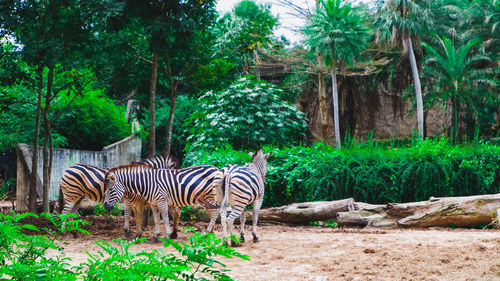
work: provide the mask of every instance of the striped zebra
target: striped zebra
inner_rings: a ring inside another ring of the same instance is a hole
[[[224,174],[224,198],[221,207],[221,222],[223,229],[224,236],[227,237],[226,227],[229,227],[229,237],[233,232],[233,222],[239,215],[241,227],[240,234],[241,242],[244,242],[244,230],[246,218],[245,209],[248,204],[253,203],[253,225],[252,227],[253,241],[258,243],[259,239],[257,233],[258,214],[261,207],[264,195],[265,177],[267,166],[267,158],[273,153],[264,154],[262,148],[259,148],[255,154],[249,153],[252,157],[252,161],[244,166],[234,165],[230,165],[226,166],[222,169]],[[230,204],[232,208],[230,215],[227,218],[227,205]],[[238,245],[233,240],[232,242],[233,246]]]
[[[93,166],[84,164],[76,164],[65,170],[61,179],[58,202],[56,203],[55,210],[62,214],[69,212],[76,213],[82,200],[86,197],[93,201],[100,203],[104,203],[104,177],[108,169]],[[127,235],[130,235],[129,218],[129,208],[133,209],[138,224],[142,224],[142,217],[144,206],[144,200],[136,196],[127,193],[124,212],[125,220],[124,228]],[[167,157],[157,155],[138,161],[138,163],[151,166],[155,168],[175,168],[177,164],[176,159],[168,155]]]
[[[222,200],[222,171],[213,166],[206,165],[194,166],[182,169],[154,169],[148,166],[133,164],[113,168],[108,171],[105,176],[106,193],[105,194],[105,208],[110,211],[114,206],[127,192],[143,197],[152,206],[158,206],[152,209],[155,223],[155,234],[154,239],[156,242],[161,233],[159,224],[159,220],[158,207],[161,212],[165,223],[166,235],[173,239],[177,238],[177,223],[180,216],[179,207],[192,205],[197,203],[206,207],[212,217],[209,226],[211,230],[218,215],[219,204]],[[173,210],[172,214],[173,226],[173,231],[170,232],[169,220],[168,215],[169,205]]]

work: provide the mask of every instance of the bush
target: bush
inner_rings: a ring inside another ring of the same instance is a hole
[[[62,247],[56,243],[57,235],[61,234],[63,230],[75,230],[85,232],[79,226],[85,222],[78,220],[69,220],[63,229],[62,222],[75,215],[74,214],[62,215],[42,214],[39,216],[29,213],[25,214],[11,216],[0,214],[0,278],[8,277],[13,280],[76,280],[78,275],[74,272],[75,268],[70,268],[68,262],[70,258],[66,258],[62,252]],[[19,224],[25,219],[30,217],[48,220],[53,226],[40,229],[47,235],[28,235],[23,232],[27,231],[40,232],[38,228],[29,224]],[[56,249],[59,253],[53,258],[46,257],[48,249]]]
[[[71,148],[91,150],[100,150],[105,146],[122,139],[126,137],[131,133],[130,126],[125,118],[125,107],[115,105],[113,101],[105,97],[100,90],[90,90],[84,94],[84,98],[78,97],[64,110],[60,118],[53,124],[54,130],[58,132],[67,139],[67,143],[71,145]],[[63,108],[74,96],[64,96],[61,95],[54,105],[54,112],[61,112]]]
[[[145,241],[145,239],[139,239],[129,242],[117,238],[118,246],[102,241],[95,242],[102,250],[94,254],[89,254],[87,262],[71,268],[69,264],[70,259],[65,256],[62,248],[55,238],[64,231],[76,230],[83,231],[79,226],[85,222],[78,220],[71,220],[63,227],[61,223],[76,214],[61,215],[43,214],[39,216],[28,213],[27,214],[7,216],[0,213],[0,281],[9,279],[16,280],[207,280],[208,276],[216,280],[233,280],[226,274],[229,270],[220,262],[214,259],[219,256],[230,258],[236,257],[248,260],[248,256],[239,253],[224,243],[224,238],[217,238],[214,233],[204,234],[196,232],[192,228],[185,230],[193,232],[189,239],[189,244],[180,244],[168,239],[162,239],[165,247],[172,247],[178,251],[178,255],[170,254],[166,255],[160,250],[133,252],[129,250],[130,246]],[[49,235],[26,235],[25,231],[38,232],[38,228],[29,224],[21,224],[28,217],[47,220],[52,225],[41,229]],[[53,258],[47,256],[47,249],[54,249],[57,253]]]
[[[494,193],[498,193],[500,184],[500,146],[482,142],[475,145],[450,145],[446,139],[416,141],[412,146],[404,148],[391,148],[380,146],[375,147],[366,144],[354,145],[349,149],[337,150],[322,144],[317,144],[312,147],[293,147],[280,149],[265,147],[264,152],[274,151],[269,159],[266,177],[266,193],[264,199],[264,207],[284,205],[295,202],[342,199],[352,197],[357,201],[378,204],[393,202],[409,202],[426,200],[431,196],[461,196]],[[229,164],[242,164],[251,161],[246,152],[234,151],[229,145],[224,148],[213,151],[197,151],[190,154],[184,164],[211,164],[220,167]]]
[[[273,84],[260,80],[256,80],[250,77],[246,77],[238,80],[226,90],[216,92],[210,91],[201,96],[197,105],[197,109],[189,118],[189,128],[190,135],[187,140],[188,144],[188,151],[211,147],[219,147],[227,142],[237,149],[254,149],[265,144],[277,144],[281,143],[294,144],[301,142],[307,127],[305,115],[293,106],[279,99],[283,91]]]

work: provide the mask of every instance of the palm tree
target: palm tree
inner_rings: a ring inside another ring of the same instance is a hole
[[[458,136],[459,128],[460,104],[470,105],[474,110],[478,107],[473,104],[479,99],[486,98],[492,95],[487,91],[488,86],[490,89],[496,85],[491,69],[479,69],[475,67],[485,62],[490,62],[490,58],[484,54],[478,53],[474,53],[472,49],[482,41],[476,38],[467,41],[463,40],[458,47],[455,47],[454,42],[445,36],[442,38],[437,38],[441,48],[437,48],[425,43],[421,43],[429,53],[423,63],[425,66],[424,76],[434,81],[435,86],[431,87],[433,90],[429,92],[427,101],[432,104],[439,101],[444,102],[451,101],[452,109],[452,121],[451,136],[454,140]],[[486,86],[485,90],[477,90],[482,86]],[[477,111],[475,115],[477,120]]]
[[[397,42],[401,42],[404,54],[408,54],[410,62],[416,95],[418,129],[418,133],[423,140],[424,134],[424,124],[423,101],[420,80],[412,42],[412,35],[414,36],[423,30],[423,26],[429,25],[429,18],[428,11],[420,6],[414,1],[408,0],[387,0],[383,5],[375,22],[377,30],[377,41],[387,41],[391,43]]]
[[[340,149],[340,134],[338,105],[337,70],[345,64],[352,65],[362,54],[371,38],[369,30],[363,23],[361,9],[351,7],[350,3],[343,3],[342,0],[322,0],[317,7],[316,11],[312,14],[305,27],[304,32],[306,36],[305,43],[316,56],[322,58],[322,64],[327,67],[331,75],[332,83],[332,92],[334,115],[335,135],[337,146]]]

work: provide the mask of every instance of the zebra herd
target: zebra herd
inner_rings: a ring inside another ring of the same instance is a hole
[[[241,224],[240,239],[244,242],[244,224],[246,219],[244,211],[247,205],[253,203],[253,224],[252,233],[254,242],[258,242],[257,227],[258,215],[264,195],[265,175],[267,167],[267,159],[272,153],[265,154],[260,147],[256,153],[249,153],[252,157],[252,162],[243,166],[235,165],[229,165],[221,169],[208,165],[200,165],[176,170],[176,160],[172,157],[155,156],[130,164],[107,169],[81,164],[73,165],[64,172],[60,186],[59,199],[56,206],[62,214],[77,211],[80,203],[84,197],[103,204],[109,212],[121,199],[125,202],[124,215],[125,219],[124,228],[127,238],[131,235],[129,221],[130,209],[133,210],[138,228],[137,236],[141,236],[143,229],[142,215],[146,204],[151,207],[155,224],[154,242],[161,234],[159,222],[161,212],[165,225],[166,235],[173,239],[177,237],[177,224],[180,217],[180,208],[186,206],[197,204],[204,206],[210,214],[210,222],[207,228],[207,232],[212,232],[217,218],[220,214],[224,236],[227,236],[227,227],[229,227],[229,235],[233,235],[233,221],[239,216]],[[173,230],[170,232],[169,217],[169,210],[172,217]],[[228,203],[232,208],[231,213],[227,217],[227,209]]]

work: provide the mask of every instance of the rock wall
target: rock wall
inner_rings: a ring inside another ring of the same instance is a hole
[[[417,130],[417,122],[416,113],[411,113],[413,109],[412,105],[398,97],[400,96],[381,93],[364,94],[360,94],[353,85],[353,81],[343,78],[339,78],[339,98],[341,133],[344,138],[347,128],[353,133],[352,128],[358,139],[365,139],[373,132],[373,139],[389,139],[393,138],[400,139],[411,137],[413,131]],[[314,90],[305,90],[298,99],[299,109],[307,113],[309,121],[309,132],[307,138],[307,143],[310,144],[321,140],[321,121],[318,102],[318,93]],[[425,111],[425,127],[427,136],[432,136],[444,133],[451,123],[451,115],[442,108],[431,108]],[[334,139],[333,108],[332,104],[331,87],[327,88],[327,99],[328,117],[327,121],[328,129],[328,138],[327,143],[332,145],[335,143]]]
[[[138,136],[134,134],[118,142],[105,147],[102,151],[89,151],[69,149],[61,149],[55,148],[53,152],[52,169],[49,196],[50,201],[58,198],[59,184],[62,176],[65,170],[72,165],[80,163],[101,167],[108,168],[129,163],[140,159],[141,145],[141,140]],[[25,144],[18,144],[17,157],[17,181],[16,190],[17,188],[16,205],[18,210],[23,211],[27,210],[27,206],[29,190],[29,181],[32,168],[32,163],[33,147]],[[42,197],[43,161],[43,156],[39,158],[38,165],[37,188],[38,196]],[[39,147],[39,155],[41,156],[43,148]]]

